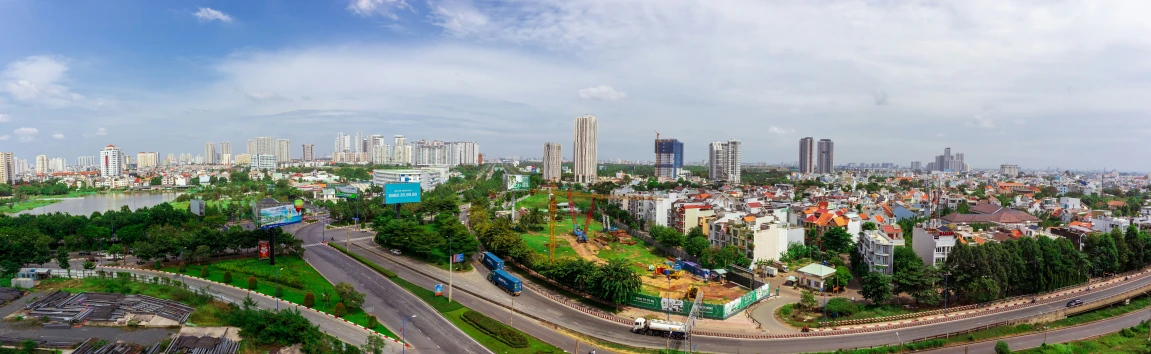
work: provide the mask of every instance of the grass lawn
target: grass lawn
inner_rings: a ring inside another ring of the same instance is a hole
[[[810,311],[801,310],[794,303],[785,305],[776,310],[776,317],[784,321],[794,327],[800,328],[806,326],[814,327],[820,322],[824,321],[822,307],[817,307]],[[865,305],[859,306],[859,311],[849,316],[841,316],[837,318],[831,318],[831,320],[856,320],[899,315],[916,312],[897,305],[888,305]],[[820,306],[823,304],[823,298],[817,295],[816,300]],[[812,318],[809,320],[804,320],[804,318]]]
[[[634,245],[627,245],[616,243],[610,243],[610,250],[604,249],[599,251],[598,256],[600,258],[609,260],[616,259],[621,259],[628,262],[641,274],[649,274],[646,265],[661,265],[667,260],[666,257],[657,255],[658,250],[648,246],[641,239],[632,238],[638,242]],[[636,266],[636,262],[644,264],[643,267]]]
[[[32,209],[38,208],[60,202],[66,196],[53,196],[49,197],[37,196],[33,196],[27,200],[15,203],[5,207],[0,207],[0,214],[5,214],[9,213],[13,214]]]
[[[563,353],[561,349],[516,330],[528,339],[529,344],[528,348],[513,348],[475,327],[471,324],[463,320],[462,315],[470,309],[457,302],[448,302],[446,297],[441,296],[437,297],[433,291],[419,286],[403,279],[388,271],[379,265],[357,256],[353,255],[353,257],[370,268],[375,269],[398,285],[409,291],[430,305],[447,319],[479,343],[495,353],[521,353],[525,354],[546,353]],[[334,247],[342,252],[348,253],[341,246]]]
[[[1038,354],[1056,354],[1073,353],[1077,354],[1100,353],[1137,353],[1146,352],[1148,347],[1147,340],[1147,326],[1145,321],[1144,323],[1126,330],[1086,340],[1070,342],[1061,344],[1045,344],[1041,347],[1018,351],[1013,353]]]
[[[227,303],[213,300],[201,303],[197,301],[191,301],[193,292],[173,285],[156,284],[112,279],[87,278],[78,279],[53,278],[42,281],[39,287],[48,290],[60,290],[74,293],[83,292],[103,292],[127,294],[139,294],[181,302],[187,305],[195,307],[195,310],[187,322],[200,326],[226,326],[226,317],[230,309]]]
[[[287,302],[303,305],[306,291],[312,291],[316,300],[315,308],[329,314],[338,301],[334,287],[303,259],[293,256],[277,256],[277,266],[270,266],[267,261],[260,261],[254,258],[220,261],[208,265],[209,273],[207,279],[223,283],[225,270],[233,272],[231,285],[247,289],[247,280],[251,275],[257,278],[257,292],[271,296],[275,294],[276,283],[275,270],[281,268],[280,277],[283,295],[282,299]],[[351,322],[368,327],[367,314],[358,309],[342,317]],[[399,337],[381,324],[371,329],[393,338]],[[188,265],[186,275],[199,277],[200,265]],[[332,295],[331,307],[321,301],[321,293],[326,292]],[[178,266],[168,266],[161,270],[178,274]]]

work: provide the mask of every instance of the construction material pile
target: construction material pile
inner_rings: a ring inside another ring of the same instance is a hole
[[[624,230],[615,230],[609,232],[615,240],[617,242],[621,244],[630,245],[635,245],[636,241]]]
[[[120,342],[112,343],[102,342],[105,344],[100,344],[100,340],[93,338],[86,341],[71,353],[76,354],[155,354],[160,353],[159,342],[147,348],[137,344]]]
[[[24,292],[18,289],[11,288],[5,287],[0,287],[0,305],[4,305],[11,301],[19,298],[23,296]]]
[[[80,322],[88,320],[113,322],[123,320],[128,313],[160,316],[183,324],[195,309],[177,302],[141,295],[128,295],[105,293],[81,293],[73,295],[67,292],[56,291],[41,299],[25,306],[25,310],[30,310],[28,316],[36,318],[47,318],[58,323],[45,324],[57,326]]]
[[[0,336],[0,345],[15,347],[19,347],[26,341],[31,341],[35,342],[37,348],[44,348],[63,349],[73,347],[81,343],[80,339],[58,338],[46,338],[43,336],[31,337],[9,336]]]
[[[200,337],[194,336],[180,336],[170,344],[165,353],[172,354],[233,354],[237,352],[239,348],[239,342],[233,341],[225,337],[218,338],[207,336]]]

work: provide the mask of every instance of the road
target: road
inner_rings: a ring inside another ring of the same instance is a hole
[[[469,337],[420,299],[394,283],[384,278],[373,270],[332,248],[324,247],[309,247],[304,255],[305,260],[332,283],[346,282],[354,285],[357,290],[366,294],[364,308],[377,315],[378,320],[395,333],[400,334],[402,321],[405,316],[416,315],[404,327],[404,339],[422,353],[491,353],[487,349]],[[308,244],[322,242],[324,236],[340,238],[346,236],[347,232],[343,230],[326,232],[322,223],[314,223],[295,230],[295,236]]]
[[[1126,315],[1105,320],[1082,326],[1064,328],[1050,331],[1046,333],[1038,333],[1004,339],[1012,350],[1017,350],[1040,347],[1045,339],[1047,343],[1062,343],[1081,340],[1101,335],[1117,332],[1123,329],[1137,325],[1142,321],[1149,319],[1149,311],[1138,311]],[[926,351],[933,354],[985,353],[994,352],[995,340],[991,340],[972,344],[967,346],[959,346]]]

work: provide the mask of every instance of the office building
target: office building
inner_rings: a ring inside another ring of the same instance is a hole
[[[217,164],[216,155],[217,154],[216,150],[217,146],[214,142],[209,142],[205,144],[204,157],[203,162],[207,164]]]
[[[49,172],[49,168],[48,164],[49,158],[45,155],[38,155],[35,159],[35,170],[36,174],[45,174]]]
[[[815,173],[814,164],[814,156],[815,149],[813,137],[806,137],[800,140],[799,151],[799,173],[805,174]]]
[[[302,144],[302,155],[303,161],[314,161],[314,144]]]
[[[709,179],[714,182],[726,181],[727,183],[737,184],[741,183],[741,141],[733,139],[726,142],[712,142],[709,146]]]
[[[256,170],[263,170],[274,171],[277,166],[277,160],[275,155],[269,154],[258,154],[256,155],[251,155],[250,160],[251,169]]]
[[[598,122],[596,117],[589,115],[574,118],[573,170],[574,179],[575,183],[590,184],[595,183],[598,171],[597,154],[597,146]]]
[[[683,143],[675,139],[657,139],[655,142],[655,170],[657,178],[677,179],[683,166]]]
[[[1010,164],[1003,164],[1000,169],[1000,173],[1007,176],[1013,177],[1017,177],[1019,174],[1019,166]]]
[[[290,152],[290,143],[289,139],[277,139],[276,142],[276,148],[275,153],[276,159],[278,163],[287,163],[291,161]]]
[[[821,139],[818,143],[817,173],[826,174],[834,173],[834,143],[829,139]]]
[[[121,176],[126,164],[126,160],[124,155],[121,150],[113,145],[109,145],[100,151],[100,174],[104,177],[117,177]]]
[[[0,152],[0,183],[3,183],[11,185],[14,181],[17,173],[15,159],[12,152]]]
[[[543,180],[555,182],[560,180],[562,174],[561,170],[562,162],[562,158],[561,145],[558,143],[549,142],[544,144],[544,152],[542,166]]]

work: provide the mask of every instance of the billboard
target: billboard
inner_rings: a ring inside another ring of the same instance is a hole
[[[262,260],[269,259],[271,251],[269,242],[265,240],[261,240],[258,244],[258,251],[259,259]]]
[[[443,284],[436,284],[434,294],[435,292],[435,296],[442,296],[443,292]]]
[[[509,175],[504,176],[506,188],[509,191],[522,191],[530,189],[530,181],[529,176],[525,175]]]
[[[205,208],[205,201],[197,199],[193,199],[189,201],[189,209],[192,214],[199,216],[204,216]]]
[[[298,223],[302,221],[300,213],[296,211],[295,206],[290,204],[259,209],[258,224],[262,227],[275,227]]]
[[[419,183],[389,183],[384,185],[384,194],[385,192],[384,204],[390,204],[415,203],[420,202],[421,188]]]

